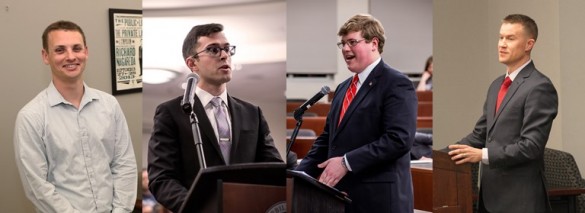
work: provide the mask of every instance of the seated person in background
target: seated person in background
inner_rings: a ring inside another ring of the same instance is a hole
[[[425,66],[425,70],[422,75],[421,78],[421,79],[417,87],[417,91],[428,91],[432,90],[432,85],[433,65],[433,58],[431,55],[427,60]]]
[[[417,160],[425,158],[431,158],[432,152],[432,144],[433,140],[432,138],[432,134],[420,132],[417,131],[415,134],[415,139],[412,147],[410,152],[411,160]]]

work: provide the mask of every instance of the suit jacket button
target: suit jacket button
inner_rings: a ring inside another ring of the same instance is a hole
[[[336,146],[332,146],[331,149],[334,150],[336,149]]]
[[[492,141],[492,139],[493,138],[489,137],[487,143],[488,141],[488,143]]]

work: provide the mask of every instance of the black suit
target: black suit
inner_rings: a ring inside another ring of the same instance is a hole
[[[355,97],[349,106],[343,119],[338,127],[339,116],[345,94],[351,82],[351,78],[343,82],[337,87],[323,133],[316,140],[310,151],[296,169],[304,171],[316,178],[322,173],[322,169],[317,168],[317,164],[321,163],[330,158],[346,155],[352,171],[347,173],[336,186],[339,190],[347,192],[353,203],[345,207],[347,212],[388,212],[404,213],[413,212],[413,196],[409,152],[413,143],[417,118],[417,98],[411,81],[401,73],[391,68],[381,60],[362,84]]]
[[[546,76],[539,72],[532,62],[520,71],[510,86],[503,100],[497,113],[495,108],[497,96],[505,76],[501,76],[494,81],[489,88],[482,116],[477,122],[474,131],[458,143],[465,144],[478,148],[488,148],[489,165],[482,164],[480,196],[480,205],[490,212],[550,212],[550,207],[545,186],[544,167],[544,151],[554,119],[558,110],[558,100],[556,91],[552,83]]]
[[[182,110],[180,104],[182,97],[179,97],[161,104],[157,108],[154,119],[154,128],[149,143],[148,159],[149,185],[150,190],[158,202],[172,211],[177,212],[187,195],[188,191],[200,169],[189,118]],[[259,107],[253,105],[228,95],[228,103],[232,127],[232,144],[229,164],[257,162],[283,162],[275,146],[266,122]],[[198,119],[206,162],[208,167],[226,165],[222,155],[212,126],[198,97],[195,97],[194,110]]]

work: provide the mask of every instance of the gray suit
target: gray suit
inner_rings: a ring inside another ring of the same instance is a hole
[[[550,205],[546,192],[543,155],[553,121],[557,114],[558,102],[557,94],[552,82],[535,68],[531,61],[526,67],[521,70],[511,84],[507,93],[501,104],[497,114],[495,109],[498,93],[505,76],[498,77],[489,88],[482,116],[477,122],[473,132],[458,142],[478,148],[488,148],[489,165],[482,164],[480,203],[490,212],[550,212]]]

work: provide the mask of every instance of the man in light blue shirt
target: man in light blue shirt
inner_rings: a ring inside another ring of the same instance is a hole
[[[40,212],[132,212],[136,198],[137,176],[136,163],[131,140],[124,115],[116,99],[111,95],[89,87],[84,82],[82,76],[85,68],[88,52],[83,31],[77,24],[67,21],[59,21],[47,26],[42,37],[43,41],[42,58],[45,64],[51,66],[52,80],[49,86],[23,107],[18,114],[15,126],[14,141],[17,164],[26,195]]]

